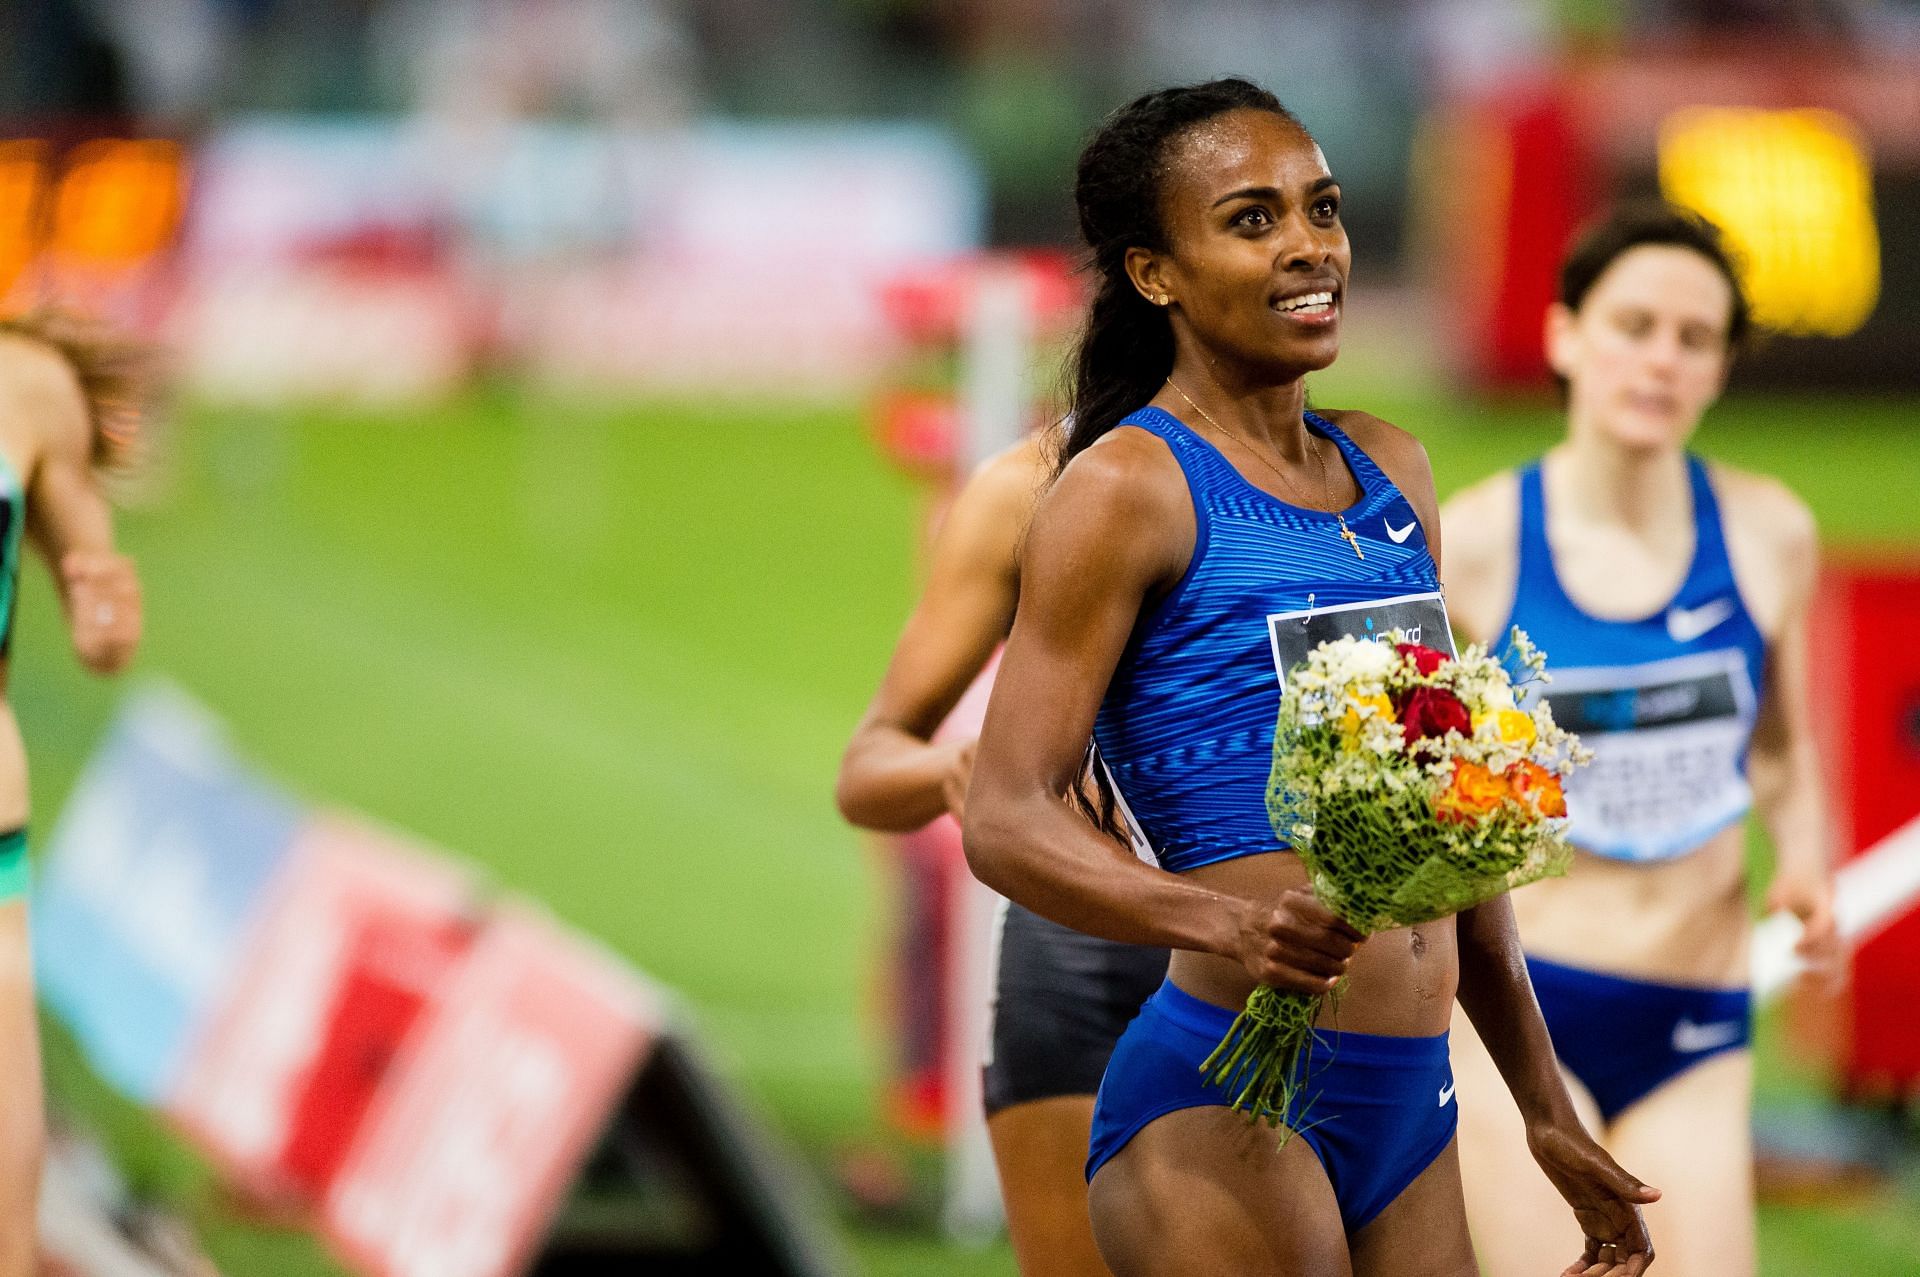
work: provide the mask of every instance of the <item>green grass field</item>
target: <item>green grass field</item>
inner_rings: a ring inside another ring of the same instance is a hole
[[[850,410],[663,405],[601,408],[492,387],[433,414],[397,418],[332,411],[190,411],[169,440],[167,465],[122,524],[146,578],[151,619],[140,671],[174,678],[224,716],[245,753],[313,801],[356,809],[473,858],[505,885],[531,893],[689,998],[720,1057],[747,1092],[812,1156],[884,1136],[872,1107],[885,1049],[863,1012],[888,914],[882,879],[862,841],[838,821],[829,796],[840,749],[878,674],[911,598],[919,493],[877,459]],[[1813,503],[1834,543],[1876,545],[1920,542],[1912,403],[1766,401],[1719,408],[1701,439],[1710,454],[1787,477]],[[52,1087],[104,1124],[139,1180],[186,1200],[233,1277],[331,1272],[310,1242],[233,1223],[190,1160],[88,1079],[68,1043],[50,1043]],[[38,821],[47,826],[111,712],[119,690],[84,679],[59,647],[49,592],[36,568],[27,590],[12,693],[33,751]],[[1907,1191],[1847,1212],[1768,1211],[1762,1225],[1768,1273],[1909,1274],[1920,1251],[1920,1195]],[[1434,397],[1361,400],[1426,437],[1443,492],[1542,448],[1554,425],[1547,404],[1466,410]],[[1004,1247],[958,1255],[923,1234],[851,1229],[854,1248],[874,1274],[1012,1273]],[[1771,1052],[1763,1061],[1763,1094],[1804,1097],[1809,1084]],[[1906,497],[1884,482],[1863,498],[1863,475],[1905,474]]]

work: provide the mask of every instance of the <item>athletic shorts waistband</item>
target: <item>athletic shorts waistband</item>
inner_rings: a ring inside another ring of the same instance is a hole
[[[1448,1059],[1449,1035],[1444,1031],[1436,1035],[1406,1036],[1369,1034],[1321,1027],[1314,1032],[1327,1050],[1351,1061],[1379,1067],[1426,1071]],[[1167,1021],[1177,1028],[1217,1043],[1230,1029],[1239,1012],[1214,1004],[1183,990],[1168,977],[1150,999]]]

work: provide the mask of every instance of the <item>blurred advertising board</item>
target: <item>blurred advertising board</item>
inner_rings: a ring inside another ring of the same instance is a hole
[[[195,1036],[224,998],[252,938],[253,925],[296,836],[303,814],[292,800],[239,764],[225,747],[218,725],[188,700],[166,691],[149,691],[118,721],[81,778],[47,848],[33,898],[35,960],[42,996],[74,1031],[103,1077],[131,1098],[153,1106],[174,1090]]]
[[[897,344],[878,292],[901,269],[971,249],[982,238],[984,191],[970,160],[943,132],[902,124],[707,124],[671,134],[530,123],[475,129],[432,119],[270,119],[228,124],[201,140],[173,334],[189,377],[210,396],[244,400],[320,394],[395,402],[433,396],[481,367],[506,367],[548,380],[590,387],[791,394],[842,393],[869,384]]]
[[[1736,257],[1764,340],[1740,359],[1734,378],[1746,384],[1920,389],[1920,158],[1920,57],[1799,41],[1790,48],[1736,43],[1718,49],[1642,47],[1625,54],[1582,60],[1451,98],[1428,121],[1416,159],[1417,243],[1463,374],[1492,387],[1545,383],[1543,317],[1554,296],[1559,262],[1581,225],[1620,199],[1661,197],[1697,211],[1720,225]]]
[[[304,825],[259,912],[248,957],[223,1005],[208,1019],[178,1086],[166,1099],[167,1112],[257,1198],[313,1198],[324,1192],[408,1031],[471,940],[476,882],[448,861],[336,817]]]
[[[1882,556],[1853,558],[1830,565],[1824,575],[1811,638],[1829,658],[1814,664],[1816,702],[1829,710],[1823,717],[1823,751],[1832,777],[1843,864],[1858,861],[1920,821],[1920,665],[1900,637],[1920,629],[1920,560],[1897,552]],[[1911,1012],[1920,1002],[1920,909],[1910,904],[1889,912],[1854,951],[1839,1024],[1822,1024],[1819,1045],[1833,1055],[1844,1094],[1873,1102],[1920,1097],[1920,1021]]]
[[[525,901],[494,892],[461,860],[345,815],[316,813],[245,769],[210,716],[175,690],[145,689],[132,698],[69,800],[33,903],[42,989],[98,1071],[122,1093],[167,1117],[245,1197],[320,1231],[351,1270],[372,1277],[493,1277],[570,1271],[587,1257],[702,1272],[725,1259],[744,1271],[828,1277],[846,1267],[802,1176],[697,1052],[694,1027],[669,994],[623,960]]]
[[[658,1000],[628,969],[529,910],[515,908],[495,916],[432,1000],[367,1116],[365,1136],[356,1141],[326,1196],[322,1209],[328,1233],[359,1270],[385,1277],[484,1277],[522,1271],[660,1024]]]

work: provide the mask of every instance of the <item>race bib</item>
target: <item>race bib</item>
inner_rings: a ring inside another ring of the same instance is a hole
[[[1654,861],[1684,854],[1745,813],[1752,800],[1742,763],[1757,712],[1757,697],[1741,652],[1730,649],[1633,666],[1554,669],[1543,691],[1557,724],[1575,733],[1594,753],[1593,763],[1576,771],[1567,789],[1571,841],[1594,853],[1629,861]]]
[[[1403,631],[1403,641],[1419,644],[1456,655],[1443,596],[1438,591],[1268,615],[1267,622],[1276,673],[1283,688],[1287,671],[1302,662],[1320,643],[1348,636],[1358,638],[1385,637],[1397,629]]]

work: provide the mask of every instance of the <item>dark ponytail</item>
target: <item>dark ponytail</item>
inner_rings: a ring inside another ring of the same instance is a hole
[[[1090,251],[1090,269],[1097,274],[1096,288],[1074,360],[1069,397],[1071,421],[1059,454],[1060,467],[1154,397],[1173,368],[1173,339],[1167,313],[1140,295],[1125,271],[1126,252],[1135,246],[1164,251],[1168,245],[1160,211],[1168,145],[1195,125],[1237,109],[1257,109],[1277,114],[1297,126],[1299,122],[1272,94],[1243,79],[1232,78],[1156,91],[1136,99],[1109,116],[1079,155],[1075,193],[1081,235]]]

